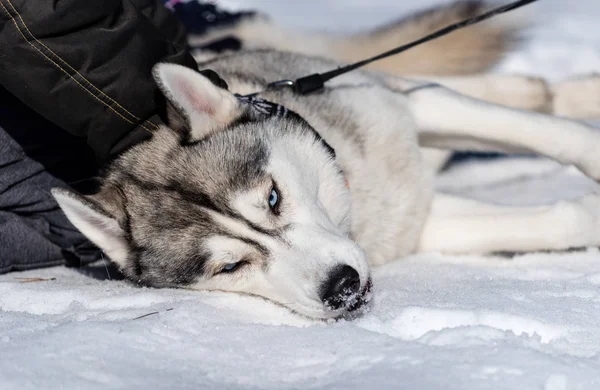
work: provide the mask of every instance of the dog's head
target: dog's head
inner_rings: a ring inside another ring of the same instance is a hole
[[[302,118],[280,106],[254,99],[238,98],[200,74],[181,66],[162,64],[155,68],[155,79],[171,105],[169,127],[157,131],[151,140],[133,147],[110,165],[100,193],[90,196],[82,196],[66,190],[54,190],[53,194],[71,222],[114,261],[131,280],[150,286],[230,291],[262,296],[312,318],[338,318],[368,302],[371,283],[369,269],[363,252],[350,238],[350,195],[332,149]]]

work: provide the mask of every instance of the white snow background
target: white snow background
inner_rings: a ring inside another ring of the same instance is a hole
[[[372,311],[354,322],[312,323],[264,300],[230,294],[137,288],[123,281],[100,280],[73,269],[54,268],[0,276],[0,389],[221,389],[246,388],[283,389],[293,388],[380,389],[600,389],[600,255],[597,249],[582,253],[525,255],[511,259],[488,257],[453,257],[432,254],[413,256],[374,270],[375,302]],[[542,0],[528,9],[536,25],[528,33],[532,41],[507,59],[497,70],[546,76],[555,80],[581,73],[600,72],[600,0]],[[598,190],[598,186],[572,169],[539,159],[514,159],[457,166],[439,178],[440,189],[506,204],[546,203]],[[423,7],[444,2],[431,0],[324,0],[318,1],[226,0],[222,5],[263,9],[283,24],[302,28],[352,31],[386,22]],[[48,281],[25,283],[18,278],[56,278]],[[96,274],[106,276],[102,264]]]

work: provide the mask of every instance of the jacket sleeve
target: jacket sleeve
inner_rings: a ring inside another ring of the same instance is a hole
[[[150,136],[160,123],[155,101],[157,89],[151,75],[151,69],[157,62],[173,62],[196,68],[195,62],[187,50],[183,28],[158,0],[0,0],[0,84],[20,100],[52,122],[76,136],[84,137],[101,162],[136,142]]]

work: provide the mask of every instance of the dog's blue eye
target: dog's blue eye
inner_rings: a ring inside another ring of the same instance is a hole
[[[236,271],[235,270],[244,262],[241,261],[239,262],[226,264],[222,269],[221,272],[226,272],[224,273]]]
[[[268,201],[271,208],[271,209],[275,209],[277,206],[279,202],[279,195],[276,189],[273,188],[270,193]]]

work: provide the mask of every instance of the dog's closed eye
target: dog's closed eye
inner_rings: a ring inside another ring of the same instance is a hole
[[[234,272],[238,270],[244,266],[249,264],[249,262],[245,260],[226,264],[217,274],[233,273]]]

